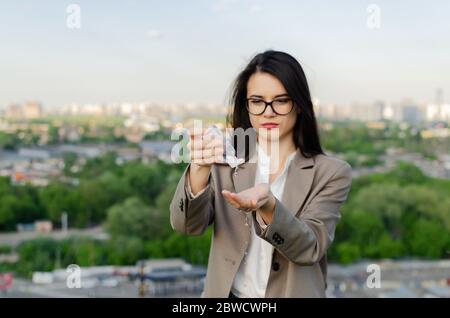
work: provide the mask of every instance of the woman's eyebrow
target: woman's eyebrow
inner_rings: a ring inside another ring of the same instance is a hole
[[[284,94],[280,94],[273,97],[276,98],[284,96],[288,96],[288,94],[286,93],[282,93]],[[260,95],[252,95],[249,97],[253,97],[262,98],[264,97]]]

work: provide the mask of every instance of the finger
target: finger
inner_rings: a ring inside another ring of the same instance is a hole
[[[193,163],[204,165],[211,165],[216,163],[221,164],[222,164],[225,162],[222,156],[213,156],[205,158],[200,155],[201,156],[195,156],[190,158],[190,161]]]
[[[224,151],[223,148],[222,148],[216,147],[218,148],[206,149],[196,149],[190,150],[190,156],[194,158],[201,158],[218,157],[223,156]]]
[[[223,155],[223,148],[219,147],[215,147],[215,148],[202,149],[202,153],[204,158],[220,156]]]
[[[216,147],[220,147],[223,148],[223,143],[221,139],[215,138],[212,136],[207,136],[204,138],[197,136],[191,139],[188,141],[187,146],[190,150],[203,149],[211,149]]]
[[[201,150],[193,150],[195,151],[191,151],[190,154],[191,159],[203,159],[203,151]]]
[[[233,193],[230,194],[233,200],[238,203],[241,207],[242,208],[251,208],[252,206],[251,200],[246,199],[242,198],[237,194]]]
[[[226,200],[236,208],[240,208],[240,205],[235,201],[231,195],[231,192],[227,191],[228,190],[223,190],[222,193]]]
[[[193,130],[192,128],[190,135],[190,141],[195,142],[193,141],[197,142],[204,141],[204,144],[206,144],[210,141],[216,139],[221,139],[214,135],[206,132],[206,129],[201,129]]]
[[[193,150],[198,149],[202,149],[206,147],[209,141],[204,139],[200,136],[196,136],[196,137],[190,139],[188,143],[190,149]]]
[[[211,155],[213,156],[203,157],[204,162],[208,164],[212,164],[216,163],[221,164],[225,163],[223,156],[219,155]]]
[[[216,148],[217,147],[223,148],[223,140],[218,138],[213,137],[209,138],[211,139],[205,140],[204,147],[204,149]]]
[[[234,201],[229,197],[225,197],[225,198],[234,208],[239,209],[240,209],[240,206]]]
[[[211,141],[211,137],[210,136],[206,136],[204,137],[200,135],[196,135],[192,137],[191,137],[188,142],[187,145],[188,148],[192,150],[198,149],[202,149],[207,147],[209,142]]]
[[[196,158],[198,159],[191,159],[191,163],[193,163],[199,165],[205,165],[204,161],[202,160],[204,159],[200,159]]]
[[[220,163],[224,163],[223,153],[223,149],[221,148],[215,148],[213,149],[207,149],[205,150],[203,149],[191,151],[191,156],[189,157],[193,160],[195,159],[198,160],[204,160],[206,164]]]
[[[230,192],[227,190],[223,190],[222,193],[225,198],[231,203],[231,202],[235,204],[237,204],[233,198],[231,196],[231,192]]]

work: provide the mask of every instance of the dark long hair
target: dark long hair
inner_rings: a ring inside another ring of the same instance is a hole
[[[247,90],[247,83],[252,74],[259,72],[263,72],[268,73],[274,76],[283,84],[294,104],[294,110],[297,114],[293,137],[295,146],[300,149],[303,156],[308,157],[312,157],[318,154],[324,154],[320,142],[318,128],[314,112],[309,88],[305,74],[300,64],[295,58],[288,54],[280,51],[269,50],[262,53],[257,54],[237,77],[232,88],[231,99],[231,108],[227,116],[227,126],[235,129],[242,128],[244,131],[252,127],[246,106]],[[248,149],[246,149],[245,159],[248,160]]]

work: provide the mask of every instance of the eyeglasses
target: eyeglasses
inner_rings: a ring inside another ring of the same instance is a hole
[[[265,111],[268,106],[270,106],[273,112],[279,115],[286,115],[291,112],[293,108],[293,104],[292,99],[284,97],[286,98],[281,98],[272,100],[271,102],[267,102],[263,99],[251,98],[246,99],[246,107],[249,113],[253,115],[262,115]]]

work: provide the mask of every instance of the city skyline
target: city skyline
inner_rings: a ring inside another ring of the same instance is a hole
[[[351,1],[344,3],[299,3],[289,0],[277,5],[268,1],[238,0],[198,1],[194,3],[166,2],[93,2],[77,1],[81,11],[81,29],[67,28],[67,3],[22,1],[5,3],[0,13],[2,53],[0,80],[0,106],[4,107],[11,103],[38,100],[50,108],[72,103],[108,103],[130,101],[151,101],[159,103],[224,103],[234,78],[255,53],[271,48],[286,51],[297,57],[305,70],[313,96],[317,96],[323,103],[350,104],[354,102],[372,102],[379,99],[392,102],[408,98],[420,102],[433,102],[438,88],[442,88],[444,101],[449,103],[450,81],[450,45],[445,39],[450,30],[450,22],[446,16],[450,6],[449,2],[437,1],[431,6],[426,6],[424,1],[411,1],[407,6],[386,1],[375,2],[380,11],[380,28],[370,28],[367,23],[369,2]]]
[[[39,103],[43,109],[52,110],[57,110],[54,108],[67,107],[74,105],[82,107],[91,105],[102,106],[117,105],[130,104],[134,105],[141,104],[170,105],[203,105],[226,106],[228,105],[228,99],[221,102],[213,101],[192,100],[178,101],[159,101],[147,99],[148,100],[138,100],[134,99],[109,101],[90,100],[83,102],[73,100],[69,102],[56,105],[48,104],[45,100],[41,100],[37,98],[29,98],[24,100],[14,99],[0,105],[0,111],[7,109],[9,107],[17,105],[25,105],[29,103]],[[314,104],[319,103],[323,105],[331,105],[337,107],[347,107],[357,105],[367,105],[380,103],[389,104],[393,104],[412,103],[417,106],[424,105],[448,105],[447,99],[445,93],[441,88],[437,88],[432,96],[426,100],[418,100],[408,97],[404,97],[397,100],[388,100],[381,97],[375,98],[372,100],[353,100],[347,103],[339,103],[331,101],[324,102],[316,96],[310,96]]]
[[[130,103],[112,103],[108,104],[94,103],[84,104],[74,103],[55,108],[44,108],[41,103],[34,101],[11,104],[2,110],[0,112],[5,119],[30,119],[50,115],[60,115],[69,116],[86,115],[95,117],[102,116],[131,116],[132,121],[149,121],[151,116],[168,116],[175,122],[183,117],[188,118],[194,116],[212,116],[223,115],[225,120],[226,115],[231,109],[227,106],[211,103],[197,103],[171,104],[144,102]],[[413,124],[443,122],[450,124],[450,104],[443,103],[438,92],[435,103],[419,103],[409,100],[391,103],[380,101],[369,103],[353,103],[348,105],[322,104],[318,99],[312,98],[316,117],[334,120],[357,120],[365,122],[385,120],[402,121]]]

